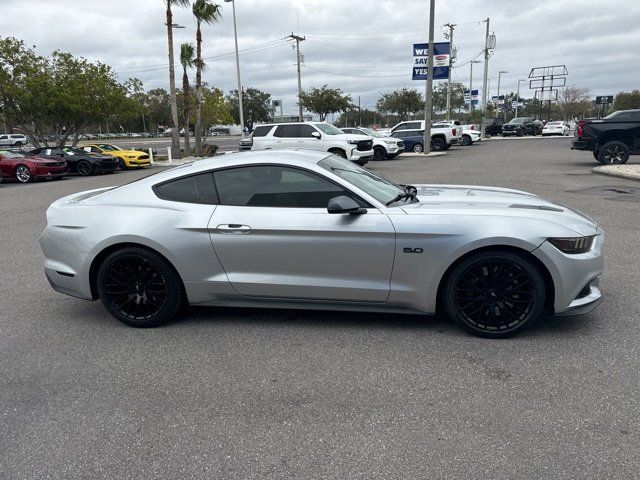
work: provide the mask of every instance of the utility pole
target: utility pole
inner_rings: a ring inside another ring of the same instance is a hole
[[[303,111],[301,101],[302,103],[301,95],[302,91],[301,86],[301,59],[300,50],[299,46],[301,41],[305,41],[306,37],[302,37],[298,35],[296,35],[292,34],[285,38],[290,38],[296,41],[297,65],[298,94],[299,114],[299,121],[303,122]]]
[[[361,108],[361,98],[362,97],[358,96],[358,113],[359,117],[358,126],[362,126]]]
[[[500,100],[499,98],[500,90],[501,74],[505,73],[509,73],[507,71],[499,70],[498,75],[499,73],[498,79],[497,104],[499,109]],[[504,96],[505,98],[503,104],[504,118],[505,123],[506,121],[506,95]]]
[[[515,118],[519,117],[518,116],[518,107],[520,99],[519,95],[520,89],[520,83],[527,80],[522,79],[518,79],[516,99],[515,114]]]
[[[473,111],[472,91],[473,73],[473,64],[476,63],[482,63],[481,61],[477,60],[472,60],[470,63],[470,72],[469,93],[469,98],[470,102],[469,111]]]
[[[432,103],[433,81],[433,69],[434,47],[434,31],[435,9],[435,0],[430,0],[429,37],[428,51],[427,78],[425,85],[425,112],[424,117],[425,123],[425,127],[423,143],[423,150],[427,155],[430,151],[431,123],[432,121]]]
[[[490,36],[489,32],[490,24],[490,17],[485,20],[486,24],[485,46],[484,51],[484,72],[483,95],[483,109],[481,125],[481,134],[483,139],[487,138],[486,137],[485,130],[486,123],[487,105],[487,89],[489,52],[490,48]],[[495,36],[494,39],[495,42]]]
[[[449,58],[449,68],[447,88],[446,111],[446,120],[449,121],[450,120],[451,106],[451,73],[452,69],[453,47],[453,34],[456,24],[447,23],[444,26],[449,28],[449,35],[445,34],[449,40],[449,52],[450,50]]]

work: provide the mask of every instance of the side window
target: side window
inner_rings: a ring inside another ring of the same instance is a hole
[[[253,133],[253,137],[263,137],[267,135],[272,128],[272,126],[259,126],[254,129]]]
[[[619,121],[628,121],[633,120],[637,117],[635,117],[631,114],[636,112],[621,112],[615,116],[612,120]]]
[[[395,127],[395,131],[397,131],[409,129],[408,124],[409,123],[404,122],[399,124]]]
[[[420,129],[421,127],[421,122],[408,122],[405,129]]]
[[[281,125],[276,128],[274,135],[276,137],[284,138],[299,137],[299,125]]]
[[[160,199],[185,203],[208,204],[213,205],[218,204],[218,200],[211,172],[204,173],[181,178],[153,187],[155,193]]]
[[[308,208],[321,208],[326,209],[329,199],[341,195],[350,195],[343,188],[311,172],[293,168],[267,165],[267,166],[244,167],[214,171],[214,177],[221,205],[263,207]]]
[[[300,131],[299,136],[307,138],[312,136],[311,134],[316,131],[312,126],[304,124],[306,125],[300,125]]]

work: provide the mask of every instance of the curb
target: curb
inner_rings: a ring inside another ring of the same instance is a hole
[[[612,170],[610,170],[608,166],[597,166],[592,168],[592,172],[597,174],[626,179],[631,180],[640,181],[640,174],[628,173]]]
[[[431,152],[427,154],[423,153],[405,152],[399,155],[400,157],[404,156],[409,157],[432,157],[443,156],[447,154],[446,152],[440,151],[438,152]]]

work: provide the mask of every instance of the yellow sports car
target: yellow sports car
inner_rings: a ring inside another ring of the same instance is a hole
[[[105,144],[91,144],[79,147],[88,152],[103,154],[112,156],[116,158],[120,169],[131,168],[141,168],[150,165],[150,161],[149,154],[141,151],[131,150],[124,150],[115,145]]]

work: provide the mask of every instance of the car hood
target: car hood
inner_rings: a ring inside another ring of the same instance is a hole
[[[114,154],[125,155],[137,155],[146,154],[145,152],[133,150],[120,150],[116,151],[113,151]]]
[[[341,135],[335,134],[337,135],[328,135],[327,138],[330,139],[342,140],[363,141],[372,140],[372,137],[366,135],[354,134],[339,134]]]
[[[418,202],[401,207],[404,212],[411,215],[425,215],[434,213],[434,208],[448,214],[473,215],[494,215],[500,217],[511,217],[528,218],[546,221],[567,227],[582,235],[594,235],[598,230],[598,226],[591,218],[579,212],[564,206],[556,204],[531,193],[506,188],[457,185],[415,185],[418,192]]]

